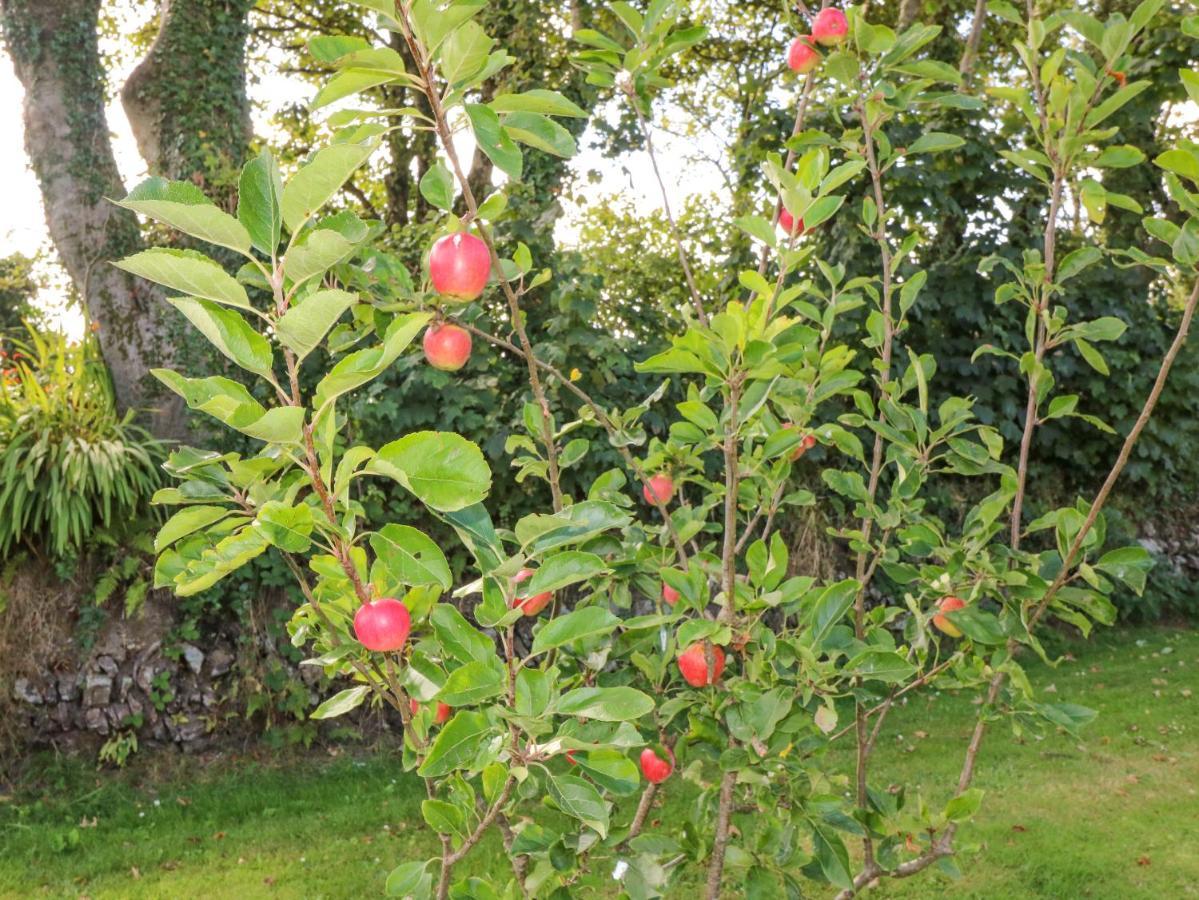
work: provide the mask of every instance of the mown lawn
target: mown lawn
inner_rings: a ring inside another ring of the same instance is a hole
[[[98,773],[90,766],[46,758],[12,796],[0,797],[0,897],[178,898],[379,897],[387,873],[397,862],[435,853],[419,815],[420,788],[393,763],[380,757],[355,758],[349,751],[334,757],[192,759],[160,754],[136,757],[122,774]],[[1075,658],[1056,669],[1034,668],[1034,682],[1064,698],[1096,708],[1101,715],[1079,742],[1061,735],[1019,744],[1005,731],[994,731],[985,745],[976,784],[987,791],[982,812],[961,837],[976,849],[958,858],[966,877],[955,883],[940,873],[884,886],[872,896],[914,898],[951,895],[961,898],[1199,898],[1199,684],[1199,631],[1160,630],[1110,632],[1090,644],[1065,645]],[[912,771],[940,801],[956,774],[973,711],[967,698],[929,693],[893,714],[889,738],[879,751],[879,783],[896,779],[901,770]],[[498,863],[495,841],[478,848],[459,871],[483,873]]]

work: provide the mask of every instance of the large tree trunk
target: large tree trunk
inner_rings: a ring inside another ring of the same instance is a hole
[[[120,94],[142,156],[152,173],[195,183],[220,203],[232,204],[239,171],[245,159],[252,134],[246,83],[245,50],[249,30],[248,15],[253,0],[160,0],[159,32],[145,58],[130,75]]]
[[[40,185],[49,232],[60,257],[99,332],[100,347],[112,375],[118,406],[150,411],[152,429],[162,437],[182,436],[185,428],[180,400],[160,389],[148,373],[149,368],[168,364],[174,356],[164,313],[167,307],[153,287],[109,265],[141,247],[139,228],[134,216],[105,200],[125,193],[112,151],[105,113],[104,74],[97,47],[97,19],[100,0],[0,0],[3,31],[17,74],[24,87],[24,144]]]

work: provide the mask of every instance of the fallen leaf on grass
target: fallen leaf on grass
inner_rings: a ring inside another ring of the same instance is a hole
[[[1012,831],[1018,832],[1022,833],[1027,831],[1026,827],[1020,824],[1014,824],[1012,827]]]
[[[130,875],[134,880],[138,880],[141,878],[141,874],[139,870],[136,866],[132,866],[130,871]]]
[[[1151,864],[1150,858],[1147,856],[1143,856],[1137,859],[1138,866],[1146,867]]]

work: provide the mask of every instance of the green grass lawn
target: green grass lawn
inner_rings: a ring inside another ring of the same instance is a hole
[[[0,797],[0,897],[172,898],[353,897],[380,896],[386,873],[400,861],[435,854],[435,845],[419,816],[420,787],[382,756],[356,758],[349,751],[337,756],[198,758],[143,754],[117,775],[74,762],[41,759],[11,797]],[[1036,685],[1100,711],[1081,743],[1060,735],[1018,745],[1006,730],[993,731],[983,748],[976,784],[987,792],[979,817],[961,833],[961,842],[976,848],[958,858],[966,877],[955,883],[940,873],[883,886],[873,896],[1000,898],[1199,898],[1199,687],[1199,631],[1140,630],[1104,634],[1091,644],[1065,645],[1076,658],[1055,669],[1033,668]],[[878,757],[878,783],[894,780],[906,769],[938,799],[955,779],[973,711],[966,697],[922,694],[893,715]],[[498,841],[482,845],[458,870],[483,874],[495,864]]]

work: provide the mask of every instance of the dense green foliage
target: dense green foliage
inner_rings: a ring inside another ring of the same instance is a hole
[[[0,557],[22,548],[60,560],[97,544],[99,532],[121,534],[147,512],[149,498],[161,482],[162,445],[133,422],[133,412],[118,416],[108,378],[93,338],[75,344],[62,335],[30,332],[28,340],[4,342],[7,357],[0,389],[0,506],[6,513],[0,520]]]

